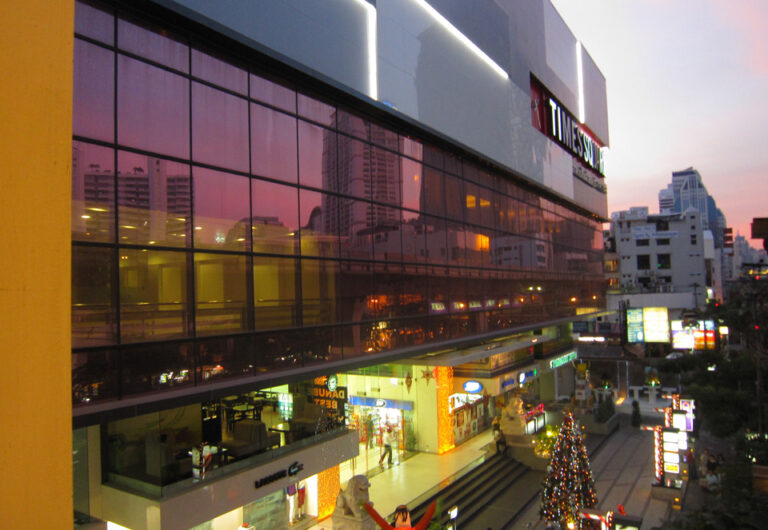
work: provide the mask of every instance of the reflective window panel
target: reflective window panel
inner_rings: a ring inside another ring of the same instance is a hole
[[[267,177],[292,183],[297,183],[298,179],[297,163],[297,123],[295,118],[258,104],[251,104],[251,157],[252,173],[258,176]]]
[[[297,267],[295,258],[283,258],[256,256],[253,258],[254,304],[255,328],[259,330],[288,328],[298,325],[298,304],[296,287],[297,275]]]
[[[118,154],[118,234],[120,243],[182,247],[189,245],[191,203],[190,166],[154,157],[121,151]]]
[[[114,269],[114,250],[109,248],[89,247],[74,245],[72,249],[72,348],[116,343],[116,309],[113,305],[113,289],[115,280]]]
[[[114,138],[114,80],[115,56],[113,52],[75,38],[74,45],[74,75],[72,120],[73,134],[108,142],[112,142]]]
[[[249,171],[247,106],[246,100],[198,83],[192,82],[192,157],[195,161],[245,172]]]
[[[195,327],[197,335],[205,335],[235,332],[248,329],[246,273],[246,257],[241,255],[216,254],[199,252],[194,254],[195,274]]]
[[[201,168],[193,167],[194,205],[194,226],[193,231],[195,248],[242,250],[247,248],[249,209],[249,177]]]
[[[125,341],[141,341],[156,340],[184,336],[189,333],[189,314],[187,302],[187,254],[183,252],[148,250],[120,249],[119,256],[121,338]]]
[[[252,208],[251,229],[254,252],[293,255],[298,253],[299,231],[298,190],[294,187],[257,179],[252,179]]]
[[[115,197],[114,150],[78,141],[73,141],[72,162],[72,234],[73,240],[106,242],[114,241],[114,203]]]

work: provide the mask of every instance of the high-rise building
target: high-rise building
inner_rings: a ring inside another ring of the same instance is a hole
[[[716,248],[723,249],[723,230],[726,226],[726,220],[721,210],[717,208],[715,200],[707,191],[700,174],[696,169],[690,167],[684,170],[672,172],[672,181],[667,187],[659,191],[659,213],[682,213],[691,208],[695,208],[703,214],[704,228],[711,231],[715,239]]]
[[[334,2],[231,2],[87,0],[72,3],[23,2],[10,9],[3,34],[4,68],[13,78],[0,94],[16,108],[3,125],[2,175],[10,175],[0,214],[4,272],[0,287],[6,367],[1,386],[8,404],[2,418],[12,480],[4,480],[4,516],[12,528],[60,526],[97,520],[135,529],[228,527],[285,528],[301,514],[322,519],[331,515],[340,484],[368,467],[367,454],[391,428],[400,459],[421,452],[443,454],[489,427],[497,405],[517,393],[529,406],[568,398],[573,390],[571,322],[592,318],[605,307],[601,227],[608,214],[602,159],[609,140],[604,76],[548,1],[459,3],[443,0],[338,0]],[[533,406],[528,435],[544,424]]]

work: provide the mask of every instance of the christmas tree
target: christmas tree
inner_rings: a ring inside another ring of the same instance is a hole
[[[581,434],[570,413],[566,413],[557,440],[553,449],[551,459],[543,486],[540,513],[543,519],[560,524],[561,528],[582,528],[579,512],[583,508],[591,508],[598,504],[590,465]]]

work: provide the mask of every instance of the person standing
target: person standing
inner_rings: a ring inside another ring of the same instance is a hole
[[[380,467],[384,468],[383,463],[385,457],[388,458],[388,464],[391,468],[392,464],[392,445],[393,441],[392,432],[392,427],[388,426],[385,432],[384,432],[382,441],[383,443],[383,451],[379,463]]]

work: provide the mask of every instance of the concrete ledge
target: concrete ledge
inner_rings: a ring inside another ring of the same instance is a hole
[[[685,495],[687,487],[687,481],[684,481],[681,489],[663,487],[663,486],[652,485],[651,490],[651,498],[671,503],[672,507],[679,510],[682,505],[682,501]]]

